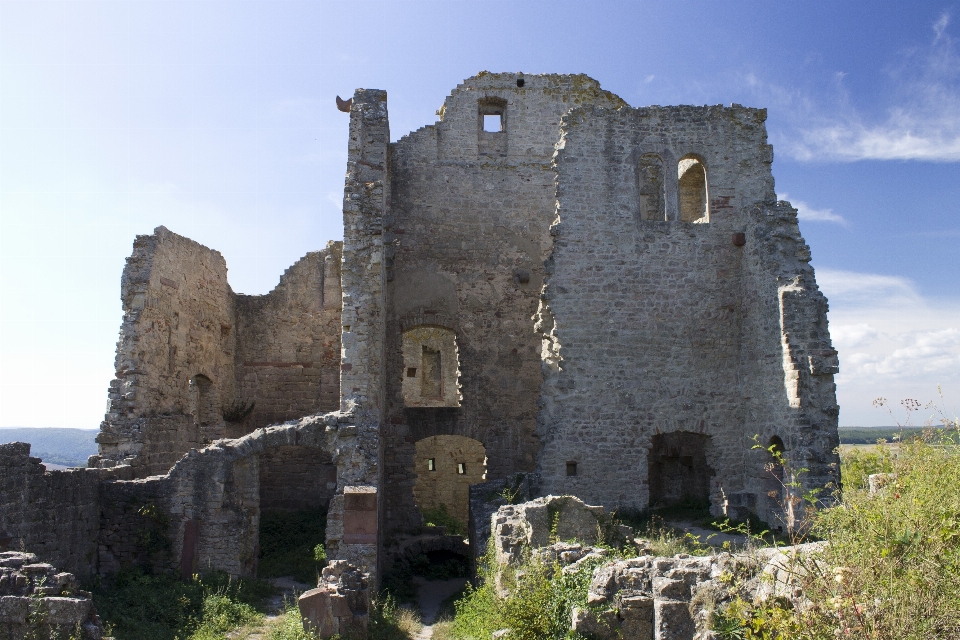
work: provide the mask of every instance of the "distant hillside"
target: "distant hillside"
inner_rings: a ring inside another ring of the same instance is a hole
[[[905,440],[912,436],[917,436],[921,435],[924,429],[921,427],[914,427],[901,429],[898,427],[840,427],[838,430],[841,444],[876,444],[877,440],[882,438],[888,441],[892,441],[895,436],[901,437]]]
[[[45,462],[71,467],[85,467],[89,456],[98,453],[95,438],[99,431],[98,429],[54,428],[30,428],[15,427],[11,428],[0,428],[0,444],[12,442],[26,442],[31,444],[31,455],[40,458]]]

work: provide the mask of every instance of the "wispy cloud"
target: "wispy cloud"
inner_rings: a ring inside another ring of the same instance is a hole
[[[893,160],[960,161],[960,58],[956,42],[947,31],[950,24],[950,15],[944,12],[932,26],[933,36],[929,44],[904,53],[899,66],[888,71],[894,88],[895,103],[888,108],[882,121],[872,122],[856,110],[847,106],[838,117],[819,117],[815,123],[800,128],[795,141],[787,148],[790,154],[802,160],[824,159],[845,161],[868,160]],[[837,80],[843,104],[843,77],[840,73]]]
[[[924,402],[933,399],[938,385],[942,385],[948,401],[960,402],[960,299],[933,298],[922,295],[911,280],[904,278],[879,274],[823,269],[818,269],[817,280],[830,302],[830,329],[834,345],[840,354],[841,372],[836,378],[842,425],[888,424],[890,417],[872,408],[872,400],[880,395],[895,400],[912,397]]]
[[[790,200],[789,194],[785,193],[778,196],[781,200],[789,200],[793,206],[797,209],[799,220],[818,222],[829,222],[849,226],[848,221],[839,214],[834,213],[832,209],[818,209],[801,200]]]

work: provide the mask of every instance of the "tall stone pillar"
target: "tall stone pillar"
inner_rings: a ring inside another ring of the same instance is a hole
[[[350,426],[339,425],[338,452],[338,495],[332,500],[328,521],[328,544],[335,558],[346,560],[369,572],[376,586],[379,539],[377,492],[382,483],[380,429],[384,418],[385,396],[385,270],[383,237],[389,191],[388,163],[389,129],[386,91],[358,89],[354,94],[350,116],[350,131],[343,206],[344,238],[341,274],[342,300],[341,412],[351,416]],[[345,504],[345,492],[353,502],[362,494],[363,510]],[[370,504],[374,512],[367,513]]]

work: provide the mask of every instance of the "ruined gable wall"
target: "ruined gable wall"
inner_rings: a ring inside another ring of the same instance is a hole
[[[827,301],[817,286],[810,260],[810,250],[801,237],[795,208],[784,202],[753,207],[746,213],[744,259],[743,332],[756,338],[743,346],[741,376],[747,424],[751,425],[765,447],[775,435],[784,442],[784,457],[794,469],[804,468],[809,470],[798,478],[807,488],[820,488],[839,481],[839,459],[835,451],[839,444],[837,429],[839,411],[833,375],[839,371],[837,352],[833,349],[827,324]],[[782,490],[761,467],[769,459],[765,452],[753,451],[748,472],[755,476],[745,484],[744,495],[729,496],[728,500],[738,508],[750,508],[755,501],[759,510],[775,514],[780,507],[765,494],[770,490]]]
[[[767,313],[743,303],[764,294],[754,290],[767,273],[745,275],[744,249],[733,244],[734,235],[751,225],[746,209],[775,198],[770,166],[773,154],[766,142],[763,111],[734,107],[654,107],[616,111],[582,109],[568,115],[556,159],[558,174],[558,215],[540,318],[546,361],[539,430],[545,444],[539,466],[546,494],[572,493],[592,503],[643,508],[648,506],[648,455],[655,433],[686,431],[710,436],[706,462],[717,472],[710,493],[715,510],[724,502],[723,493],[743,490],[745,479],[759,474],[749,450],[760,425],[754,424],[745,397],[760,385],[743,383],[743,376],[783,379],[783,370],[743,367],[744,355],[769,363],[780,358],[779,329],[755,318],[745,325],[745,315]],[[699,155],[708,171],[710,224],[640,220],[637,169],[640,154],[657,153],[664,158],[668,190],[676,187],[676,161],[691,152]],[[782,387],[755,399],[755,405],[787,406]],[[577,462],[577,476],[567,476],[566,462]]]
[[[340,274],[342,243],[332,242],[322,251],[309,253],[286,271],[275,289],[265,296],[236,295],[236,400],[245,406],[252,402],[256,403],[253,413],[239,425],[231,425],[231,436],[238,436],[259,427],[305,416],[313,413],[336,410],[339,406],[340,336],[341,305]]]
[[[550,246],[548,228],[554,216],[554,173],[550,163],[562,113],[579,104],[599,104],[616,108],[625,103],[585,76],[500,74],[483,73],[462,83],[444,102],[441,122],[413,133],[392,145],[390,211],[393,227],[388,237],[387,399],[389,414],[385,463],[388,518],[391,527],[408,527],[420,524],[413,493],[416,476],[414,460],[416,441],[435,435],[461,435],[480,441],[486,448],[489,478],[500,478],[517,471],[533,469],[539,445],[534,435],[537,396],[541,382],[538,338],[531,328],[544,271],[542,263]],[[461,402],[459,408],[405,408],[401,386],[403,373],[401,330],[420,322],[454,329],[459,357]],[[480,132],[483,103],[503,110],[503,133]]]
[[[29,457],[30,445],[26,443],[0,444],[0,534],[5,532],[13,537],[11,549],[27,548],[33,550],[42,561],[54,564],[81,577],[88,577],[95,573],[97,564],[97,534],[100,523],[99,483],[114,474],[111,470],[75,469],[46,471],[39,458]]]
[[[116,376],[110,385],[108,410],[98,438],[101,458],[116,460],[147,454],[165,455],[174,459],[189,449],[188,443],[222,437],[223,423],[218,411],[222,402],[233,397],[233,351],[234,347],[233,300],[227,281],[226,264],[221,254],[159,226],[151,236],[137,236],[121,280],[121,296],[124,312],[115,362]],[[154,425],[149,417],[161,414],[194,414],[204,411],[198,433],[191,423]],[[213,382],[198,410],[197,391],[189,382],[198,373]]]

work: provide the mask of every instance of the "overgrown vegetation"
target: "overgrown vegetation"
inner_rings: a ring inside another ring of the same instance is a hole
[[[224,574],[210,574],[184,582],[169,574],[153,575],[140,570],[127,568],[96,582],[92,588],[95,605],[109,633],[119,640],[210,640],[223,637],[225,632],[255,620],[262,615],[255,608],[275,591],[269,584],[259,580],[232,580]]]
[[[326,523],[326,509],[318,509],[284,512],[265,512],[260,515],[260,552],[258,575],[263,578],[291,576],[299,582],[307,584],[316,584],[320,572],[326,564],[326,556],[324,547]]]
[[[422,515],[426,526],[432,526],[445,527],[448,534],[453,535],[467,536],[466,525],[448,511],[446,504],[440,503],[437,507],[430,509],[422,509]]]
[[[454,639],[489,638],[496,630],[511,628],[510,637],[519,640],[543,640],[573,637],[570,631],[571,612],[574,607],[586,605],[587,592],[593,571],[604,559],[584,563],[575,574],[561,572],[559,565],[547,565],[535,559],[529,559],[514,570],[495,566],[491,549],[480,563],[478,587],[468,586],[465,595],[455,603],[456,615],[451,623],[443,625],[440,637]],[[497,595],[496,570],[501,570],[501,582],[509,590],[505,598]]]
[[[843,637],[877,640],[913,640],[960,637],[960,491],[960,420],[948,417],[936,405],[927,405],[935,410],[941,428],[925,428],[923,435],[900,444],[895,456],[883,449],[873,454],[848,456],[844,462],[845,487],[837,506],[811,514],[808,524],[811,532],[829,542],[819,553],[798,560],[795,574],[804,595],[798,607],[782,599],[760,605],[738,600],[717,616],[715,628],[723,639],[813,639]],[[890,473],[887,485],[871,496],[865,477],[875,472]],[[919,403],[909,400],[902,402],[908,413],[919,410]]]

